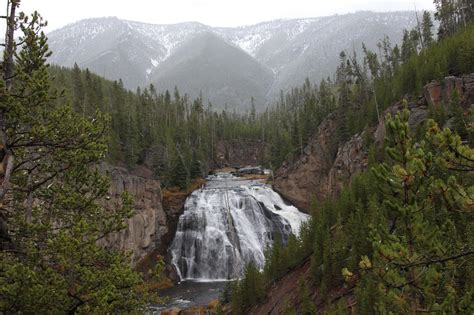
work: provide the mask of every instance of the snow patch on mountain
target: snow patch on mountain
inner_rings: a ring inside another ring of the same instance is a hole
[[[376,43],[388,34],[393,45],[400,43],[403,28],[410,29],[416,25],[414,12],[392,12],[388,13],[358,12],[357,13],[316,18],[294,19],[282,19],[246,26],[226,28],[211,27],[195,22],[191,22],[168,25],[143,23],[112,18],[99,18],[80,21],[48,34],[50,47],[53,52],[51,63],[72,67],[76,62],[81,68],[88,68],[113,80],[122,79],[125,86],[133,90],[138,86],[146,86],[153,82],[165,68],[170,80],[175,74],[172,69],[178,68],[190,58],[194,58],[200,54],[211,55],[226,45],[209,45],[204,52],[199,40],[201,33],[212,33],[229,44],[243,51],[257,63],[259,69],[270,69],[274,75],[270,90],[266,90],[268,85],[260,86],[258,81],[247,84],[245,80],[239,81],[238,90],[231,86],[221,87],[227,91],[218,90],[210,80],[221,75],[220,70],[212,67],[215,62],[221,62],[227,57],[232,70],[243,66],[232,60],[237,54],[233,53],[228,57],[218,53],[210,60],[202,58],[200,62],[209,66],[202,67],[204,72],[214,68],[215,73],[198,74],[193,78],[186,78],[176,84],[186,89],[185,80],[192,87],[195,80],[201,83],[197,91],[207,89],[221,95],[230,94],[230,99],[234,99],[256,86],[265,90],[257,93],[268,95],[268,99],[279,94],[280,90],[286,91],[303,83],[306,77],[315,82],[333,73],[339,62],[339,51],[344,50],[350,51],[354,48],[360,57],[362,41],[370,49],[377,51]],[[190,63],[187,68],[179,71],[191,71],[203,65]],[[183,52],[178,47],[193,43]],[[202,83],[210,77],[208,86]],[[176,55],[181,57],[173,60]],[[185,90],[190,93],[197,92]]]

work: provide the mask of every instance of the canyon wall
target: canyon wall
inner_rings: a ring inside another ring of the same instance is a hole
[[[367,169],[368,163],[368,147],[364,142],[371,142],[382,143],[385,135],[385,127],[383,119],[375,128],[368,128],[361,133],[351,137],[349,141],[338,145],[334,144],[337,130],[336,116],[332,113],[323,121],[305,149],[303,154],[295,160],[285,162],[275,174],[274,189],[299,208],[309,213],[313,201],[320,201],[332,196],[337,196],[345,184],[350,182],[355,175]],[[461,78],[447,77],[442,82],[434,81],[425,86],[422,95],[409,101],[408,108],[411,112],[409,124],[414,129],[428,117],[428,106],[449,112],[449,104],[454,91],[457,90],[462,107],[467,110],[474,104],[474,73]],[[388,108],[384,113],[383,117],[389,113],[395,113],[403,108],[403,101]]]
[[[119,232],[108,235],[105,239],[101,240],[101,244],[107,247],[127,251],[131,253],[132,263],[135,264],[140,260],[160,246],[163,237],[168,231],[168,218],[162,204],[162,194],[160,181],[156,179],[151,171],[143,167],[139,167],[132,171],[126,169],[121,167],[111,166],[104,163],[99,168],[102,173],[109,176],[111,184],[105,203],[106,208],[110,210],[121,206],[122,202],[121,196],[123,192],[127,191],[133,198],[133,215],[127,222],[127,227]]]

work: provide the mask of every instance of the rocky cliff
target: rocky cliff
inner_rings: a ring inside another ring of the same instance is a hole
[[[385,135],[385,126],[383,120],[374,128],[368,128],[361,133],[355,135],[348,141],[338,146],[333,143],[337,127],[335,115],[329,115],[320,125],[317,132],[312,138],[301,156],[294,161],[288,161],[275,173],[274,188],[288,200],[303,210],[310,211],[312,200],[322,200],[328,197],[337,195],[345,184],[349,182],[354,176],[367,168],[368,162],[368,154],[364,141],[381,143]],[[421,96],[409,100],[408,108],[411,112],[409,124],[414,128],[428,117],[428,104],[434,108],[442,108],[448,113],[448,105],[456,89],[461,100],[461,105],[466,109],[474,104],[474,73],[461,78],[447,77],[442,82],[434,81],[426,85]],[[402,101],[388,108],[384,114],[397,112],[403,107]]]
[[[294,162],[286,161],[280,169],[276,172],[274,182],[274,189],[299,208],[308,211],[313,197],[320,198],[329,194],[328,185],[328,175],[332,167],[338,148],[333,144],[333,140],[337,127],[335,114],[331,114],[320,125],[316,134],[305,148],[302,155]]]
[[[247,139],[234,139],[230,140],[220,141],[217,145],[216,163],[215,168],[231,167],[238,168],[244,167],[250,165],[254,166],[259,164],[260,160],[265,148],[265,143],[259,140]]]
[[[111,184],[106,204],[107,208],[112,209],[121,205],[121,195],[125,190],[133,197],[134,201],[133,207],[134,213],[127,223],[127,227],[122,231],[107,236],[101,243],[105,246],[130,252],[132,257],[132,263],[135,264],[149,254],[164,246],[165,241],[165,235],[169,234],[172,214],[168,214],[163,207],[160,181],[156,179],[151,171],[143,167],[139,167],[132,171],[119,167],[102,164],[99,169],[111,178]]]

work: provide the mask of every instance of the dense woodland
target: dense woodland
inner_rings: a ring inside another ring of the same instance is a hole
[[[311,262],[310,290],[307,279],[299,279],[299,309],[288,303],[287,314],[314,314],[322,312],[344,314],[349,311],[347,300],[338,298],[342,292],[354,297],[353,309],[358,314],[407,314],[430,313],[469,314],[473,312],[474,283],[473,214],[473,171],[474,151],[471,144],[474,134],[471,109],[460,107],[459,96],[454,93],[447,113],[430,109],[431,118],[418,130],[409,130],[409,111],[405,110],[394,117],[386,117],[386,138],[383,148],[377,148],[368,141],[366,148],[369,152],[369,171],[361,174],[344,190],[338,198],[316,202],[313,207],[313,217],[297,238],[290,239],[286,247],[277,242],[268,253],[264,272],[260,272],[248,265],[243,279],[228,287],[221,298],[223,304],[231,302],[233,314],[243,314],[254,304],[265,300],[265,289],[307,259]],[[300,95],[301,105],[291,106],[292,97],[281,103],[277,112],[283,117],[288,108],[297,108],[296,116],[287,120],[288,143],[293,143],[293,149],[302,146],[315,129],[305,132],[304,125],[311,116],[318,123],[322,117],[314,113],[335,111],[339,126],[339,133],[335,143],[347,140],[349,136],[375,124],[386,107],[407,95],[417,95],[423,85],[433,79],[441,79],[449,75],[460,75],[474,71],[474,26],[472,22],[472,3],[459,1],[436,2],[438,10],[435,17],[441,22],[437,41],[430,31],[432,24],[427,13],[423,14],[423,22],[417,30],[405,31],[402,47],[392,47],[387,39],[381,41],[379,54],[365,50],[364,62],[359,66],[358,59],[343,52],[335,81],[324,80],[319,87],[311,88],[308,82],[302,89],[294,90],[292,96]],[[312,300],[312,290],[317,290],[318,305]],[[451,128],[441,129],[448,118],[452,121]],[[326,93],[328,85],[333,93]],[[290,123],[300,118],[299,123]]]
[[[51,66],[50,71],[55,87],[64,92],[63,98],[58,98],[58,102],[69,101],[78,113],[86,117],[93,117],[97,111],[109,114],[111,121],[109,133],[109,147],[107,160],[114,164],[122,164],[131,168],[137,165],[144,164],[150,168],[163,180],[165,185],[175,185],[185,189],[190,179],[202,176],[213,167],[218,142],[222,140],[259,138],[256,122],[256,111],[245,115],[227,112],[216,113],[212,108],[212,104],[204,105],[201,98],[190,100],[186,94],[181,94],[176,87],[174,91],[158,94],[153,86],[132,92],[125,89],[121,82],[111,82],[103,79],[87,70],[82,71],[76,65],[73,70]]]
[[[436,18],[440,24],[438,38],[433,33],[433,22],[429,13],[424,13],[417,28],[405,31],[401,46],[392,45],[388,37],[381,41],[377,52],[364,49],[363,57],[346,50],[340,53],[340,64],[333,77],[316,84],[308,81],[286,94],[282,93],[279,101],[261,113],[253,109],[248,113],[214,112],[212,104],[203,104],[202,99],[190,99],[179,89],[160,94],[151,86],[133,92],[126,90],[121,82],[110,82],[86,70],[47,66],[48,49],[46,36],[41,31],[44,22],[36,12],[31,17],[17,12],[19,1],[9,0],[8,24],[0,84],[0,147],[2,155],[0,198],[1,208],[0,313],[99,313],[128,312],[139,309],[155,298],[139,275],[131,269],[125,255],[99,247],[97,243],[105,234],[121,229],[125,219],[131,216],[130,199],[125,193],[122,208],[110,214],[99,201],[105,199],[109,182],[92,167],[103,160],[132,168],[142,164],[152,169],[165,185],[186,188],[191,179],[202,176],[214,166],[217,142],[230,139],[259,139],[266,143],[261,163],[274,169],[300,154],[323,119],[332,113],[338,123],[338,134],[333,140],[334,150],[354,134],[376,124],[387,107],[407,95],[416,95],[428,81],[474,72],[474,46],[473,3],[468,0],[434,1],[437,6]],[[336,288],[345,287],[352,291],[357,302],[356,311],[361,314],[396,312],[413,314],[423,312],[472,313],[474,286],[472,212],[473,159],[471,118],[453,99],[450,113],[431,112],[432,118],[421,131],[408,130],[408,111],[387,119],[386,148],[377,148],[368,141],[366,149],[371,152],[371,171],[361,175],[335,200],[320,201],[314,205],[313,219],[285,246],[277,241],[273,249],[267,253],[267,262],[263,273],[250,264],[246,269],[245,278],[227,289],[221,301],[231,303],[235,314],[242,314],[252,305],[265,299],[266,287],[306,259],[311,259],[312,287],[300,280],[301,313],[314,313],[318,311],[310,296],[315,286],[331,305],[330,294]],[[441,130],[442,123],[453,116],[455,123],[452,129]],[[325,310],[345,310],[339,305],[326,306]]]

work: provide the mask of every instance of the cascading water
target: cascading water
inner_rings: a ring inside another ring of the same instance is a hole
[[[285,243],[291,233],[299,233],[300,225],[310,217],[284,202],[280,196],[268,186],[257,181],[245,180],[240,180],[227,173],[222,173],[215,176],[211,176],[206,186],[193,192],[186,201],[184,214],[180,217],[176,234],[170,249],[172,256],[172,262],[175,266],[182,280],[216,280],[233,279],[241,276],[246,264],[252,262],[259,268],[263,268],[264,262],[264,252],[272,244],[275,239],[279,238]]]

